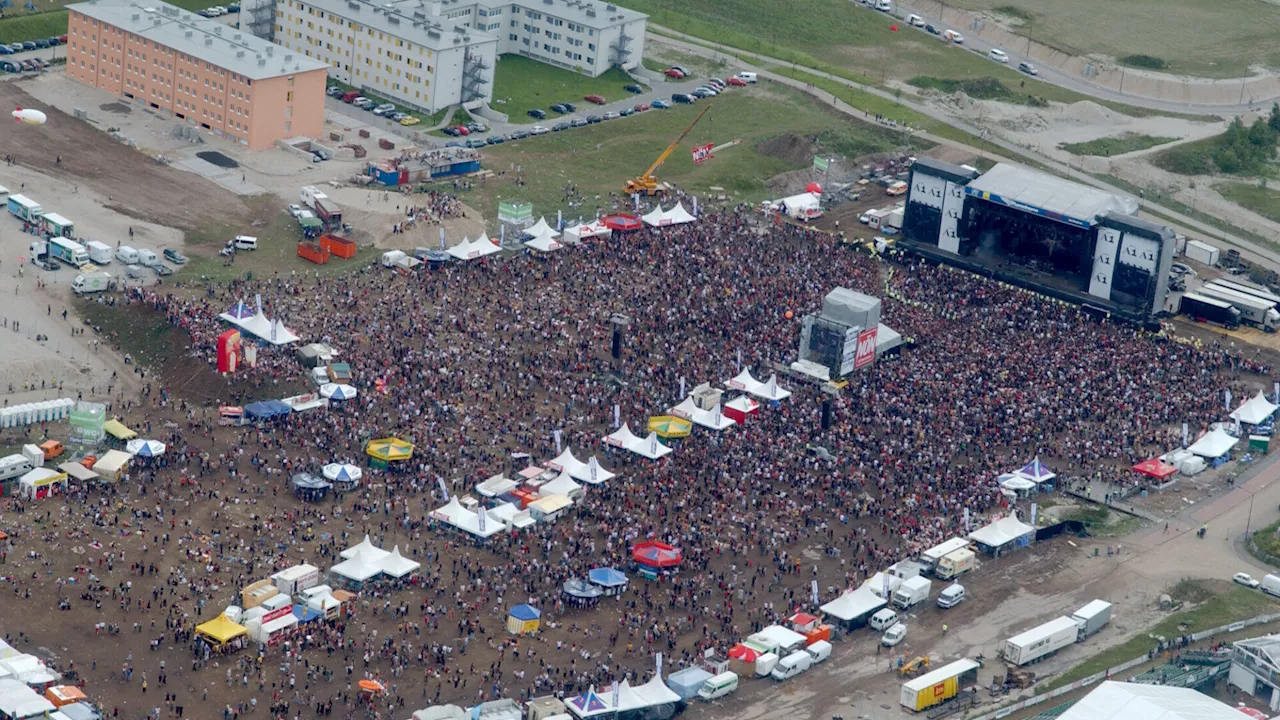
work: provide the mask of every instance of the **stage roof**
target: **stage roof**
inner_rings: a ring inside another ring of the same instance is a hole
[[[1121,197],[1077,183],[1047,175],[1027,168],[1009,164],[999,163],[967,185],[965,193],[996,203],[1074,225],[1088,227],[1096,223],[1099,217],[1109,212],[1128,215],[1136,214],[1138,208],[1135,200]]]

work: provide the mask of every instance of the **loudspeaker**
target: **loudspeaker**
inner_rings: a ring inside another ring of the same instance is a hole
[[[622,341],[621,331],[615,329],[612,336],[611,351],[612,356],[615,360],[621,358]]]
[[[829,429],[831,421],[831,403],[829,399],[824,398],[822,402],[821,415],[821,429],[825,430]]]

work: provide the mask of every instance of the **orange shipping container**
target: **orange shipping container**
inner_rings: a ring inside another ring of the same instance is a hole
[[[302,242],[298,244],[297,255],[318,264],[324,264],[328,262],[330,256],[329,252],[324,249],[319,245],[313,242]]]
[[[808,646],[820,641],[831,641],[831,626],[827,625],[821,625],[805,634],[806,640],[805,644]]]
[[[355,256],[357,247],[355,243],[351,240],[326,233],[319,238],[320,246],[333,255],[345,259],[349,259]]]

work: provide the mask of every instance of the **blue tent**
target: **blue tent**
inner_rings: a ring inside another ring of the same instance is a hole
[[[244,407],[245,416],[251,419],[270,419],[290,414],[293,410],[290,406],[278,400],[268,400],[249,404]]]
[[[527,621],[539,619],[541,614],[540,610],[524,603],[516,606],[512,607],[509,613],[510,616],[522,621]]]
[[[590,687],[588,691],[576,697],[569,699],[566,704],[571,706],[577,709],[579,715],[595,714],[609,709],[609,705],[596,693],[594,687]]]
[[[588,572],[588,578],[592,583],[606,588],[626,585],[628,581],[627,576],[622,572],[613,568],[594,568]]]
[[[315,620],[323,618],[323,613],[301,604],[294,604],[292,611],[293,615],[298,618],[300,624],[304,624]]]

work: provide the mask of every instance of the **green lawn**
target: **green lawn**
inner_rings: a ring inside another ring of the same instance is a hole
[[[971,9],[997,12],[1017,26],[1017,32],[1040,42],[1079,55],[1101,54],[1115,58],[1145,56],[1162,61],[1165,72],[1213,77],[1237,77],[1247,74],[1251,65],[1280,66],[1280,45],[1275,39],[1280,32],[1280,10],[1271,4],[1250,0],[1124,0],[952,0],[952,4]]]
[[[948,94],[962,92],[975,99],[1000,101],[1039,107],[1049,106],[1047,100],[1028,93],[1016,92],[994,77],[986,77],[963,79],[935,78],[923,76],[909,79],[907,84],[924,89],[932,89]]]
[[[156,316],[153,322],[140,323],[134,314],[124,312],[117,308],[96,302],[97,296],[92,295],[76,301],[76,309],[80,316],[93,325],[102,328],[102,334],[120,345],[121,349],[133,355],[139,363],[145,366],[158,366],[171,352],[175,327],[164,321],[163,317]]]
[[[587,95],[600,95],[610,102],[630,96],[622,87],[638,83],[619,68],[611,68],[599,77],[593,78],[568,70],[559,68],[518,55],[501,55],[496,67],[492,107],[497,111],[507,114],[511,123],[530,123],[539,122],[526,114],[530,109],[542,109],[550,116],[555,116],[548,107],[559,102],[570,102],[581,108],[588,105],[582,98]]]
[[[686,191],[704,192],[711,186],[723,187],[736,201],[760,199],[768,195],[765,180],[782,172],[810,166],[812,154],[795,155],[785,158],[761,153],[761,144],[786,132],[816,139],[821,151],[853,156],[892,149],[901,143],[901,133],[853,122],[820,107],[801,92],[770,86],[766,102],[763,89],[738,90],[715,99],[709,112],[656,173],[660,181],[672,181]],[[644,171],[703,107],[678,105],[668,110],[653,110],[631,117],[483,149],[486,167],[524,166],[532,180],[520,189],[507,184],[489,183],[461,193],[465,201],[489,217],[495,215],[497,201],[511,199],[533,202],[535,215],[554,216],[556,209],[564,209],[566,219],[582,211],[563,206],[563,188],[572,183],[588,198],[588,207],[595,207],[597,193],[604,203],[610,191],[620,193],[624,182]],[[690,151],[695,144],[721,143],[740,138],[743,144],[724,150],[699,167],[693,164]]]
[[[1061,687],[1142,655],[1159,643],[1150,636],[1174,637],[1183,633],[1193,633],[1280,610],[1280,603],[1260,592],[1218,581],[1196,581],[1184,580],[1170,592],[1174,600],[1197,603],[1193,609],[1171,614],[1148,631],[1140,634],[1120,645],[1104,650],[1055,678],[1048,685],[1037,686],[1036,691],[1043,692]]]
[[[1280,222],[1280,191],[1275,190],[1259,184],[1233,183],[1223,182],[1214,185],[1214,189],[1225,198],[1241,206],[1273,221]]]
[[[1060,143],[1059,148],[1076,155],[1085,155],[1109,157],[1142,150],[1175,141],[1176,138],[1154,136],[1131,133],[1125,133],[1119,136],[1099,138],[1091,141],[1079,143]]]

